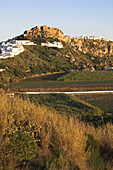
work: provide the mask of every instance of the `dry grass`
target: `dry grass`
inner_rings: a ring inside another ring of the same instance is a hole
[[[40,133],[40,145],[36,158],[35,158],[38,162],[42,163],[46,162],[48,157],[54,157],[54,162],[59,160],[54,156],[59,150],[62,154],[60,158],[59,158],[61,162],[63,167],[61,169],[69,169],[69,162],[75,166],[79,166],[78,167],[83,170],[92,168],[87,165],[87,160],[89,160],[90,155],[90,151],[86,151],[86,147],[88,138],[88,134],[92,134],[96,140],[97,139],[102,145],[107,145],[112,151],[113,147],[113,125],[109,124],[108,124],[103,128],[100,127],[96,129],[92,126],[87,125],[87,126],[82,122],[80,122],[72,117],[64,117],[56,113],[55,110],[51,110],[50,108],[38,106],[38,107],[33,104],[30,103],[30,101],[23,101],[23,100],[16,97],[17,98],[11,98],[4,95],[0,96],[0,138],[1,146],[0,150],[2,151],[5,141],[5,137],[9,131],[9,129],[13,128],[17,123],[18,122],[25,122],[30,121],[36,123],[40,126],[41,126]],[[14,163],[13,161],[14,157],[9,161],[10,165],[10,169],[14,169],[17,167],[18,161]],[[56,169],[59,169],[57,166],[58,163],[56,163]],[[0,157],[4,156],[1,153]],[[110,160],[110,165],[108,166],[111,166],[111,162]],[[5,164],[8,166],[8,163]]]
[[[105,125],[107,126],[101,127],[96,128],[96,129],[92,126],[87,125],[86,129],[85,129],[88,134],[93,134],[94,138],[100,141],[101,141],[102,144],[105,144],[109,146],[113,149],[113,125],[109,123],[107,124]]]

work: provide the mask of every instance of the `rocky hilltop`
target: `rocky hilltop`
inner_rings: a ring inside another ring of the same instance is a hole
[[[56,38],[60,40],[58,41],[62,41],[65,42],[68,46],[72,47],[74,51],[79,51],[85,54],[88,53],[89,53],[95,56],[99,56],[102,57],[106,55],[113,55],[113,42],[111,41],[100,39],[96,40],[92,39],[78,38],[72,38],[66,35],[58,28],[52,28],[45,25],[43,26],[37,26],[33,28],[30,30],[25,31],[23,35],[29,39],[33,38],[34,37],[35,39],[40,37],[45,38]]]
[[[27,37],[33,36],[33,37],[37,38],[37,36],[45,37],[46,38],[50,37],[57,38],[61,41],[67,42],[71,42],[71,37],[64,35],[64,33],[58,28],[52,28],[45,25],[43,26],[37,26],[33,28],[30,30],[28,30],[24,32],[24,36]]]

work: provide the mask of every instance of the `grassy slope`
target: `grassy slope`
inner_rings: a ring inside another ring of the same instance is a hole
[[[15,58],[10,58],[2,60],[0,60],[0,67],[2,68],[6,68],[6,71],[0,73],[0,79],[2,83],[9,83],[14,82],[17,80],[22,79],[20,78],[31,76],[31,75],[44,73],[56,71],[65,71],[69,69],[76,68],[76,66],[75,66],[68,61],[70,60],[62,56],[65,52],[65,50],[63,49],[56,49],[43,47],[35,46],[25,46],[26,50],[22,53],[20,55],[13,57]]]
[[[113,125],[108,124],[103,127],[99,127],[95,129],[94,127],[89,125],[87,126],[82,122],[80,122],[76,119],[70,116],[68,117],[57,114],[52,110],[51,110],[46,107],[36,106],[28,101],[17,98],[11,98],[4,96],[0,96],[0,125],[1,129],[0,134],[0,169],[9,169],[13,170],[18,169],[18,170],[23,169],[59,169],[63,170],[64,169],[107,169],[111,170],[112,168],[113,154],[112,156],[113,142],[113,136],[112,138],[113,130]]]
[[[101,110],[88,103],[83,101],[83,100],[77,98],[77,97],[69,95],[63,94],[49,94],[45,95],[41,94],[43,95],[23,95],[24,98],[29,98],[31,102],[35,103],[37,105],[42,104],[40,105],[45,105],[49,107],[51,107],[58,111],[59,111],[60,114],[69,115],[77,115],[75,116],[84,115],[93,115],[100,114],[101,116]]]
[[[70,73],[69,73],[57,79],[59,81],[84,81],[93,80],[91,81],[98,80],[113,80],[113,71],[93,71],[95,72],[87,71],[81,71],[77,72],[75,71]]]
[[[31,102],[35,103],[37,105],[44,105],[54,109],[60,113],[58,114],[69,115],[67,116],[72,115],[87,123],[88,122],[96,126],[101,125],[108,122],[113,122],[113,114],[109,114],[104,110],[100,106],[98,103],[93,105],[93,102],[87,101],[84,100],[84,96],[83,95],[83,100],[80,99],[80,96],[69,95],[63,94],[49,94],[45,95],[41,94],[42,95],[22,95],[23,97],[23,99],[29,98]],[[109,106],[106,102],[107,107]]]
[[[86,102],[91,103],[89,104],[93,104],[93,105],[98,107],[106,113],[111,113],[113,116],[113,103],[112,105],[113,101],[113,94],[85,94],[87,95],[83,94],[85,95],[78,95],[77,97],[85,101]]]
[[[40,75],[29,78],[24,79],[19,82],[45,82],[50,81],[48,82],[57,81],[58,78],[70,72],[60,72],[62,73],[55,72],[57,73],[52,73]]]

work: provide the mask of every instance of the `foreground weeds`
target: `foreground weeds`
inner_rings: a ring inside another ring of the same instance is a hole
[[[106,169],[112,169],[113,161],[113,125],[111,124],[107,124],[103,127],[99,127],[95,129],[93,126],[84,124],[84,123],[70,116],[71,117],[62,116],[56,113],[56,111],[46,107],[36,106],[33,104],[31,104],[29,100],[25,101],[17,97],[13,98],[8,97],[4,96],[0,96],[0,159],[0,169],[37,169],[57,170],[58,169],[88,170],[93,169],[101,170]]]

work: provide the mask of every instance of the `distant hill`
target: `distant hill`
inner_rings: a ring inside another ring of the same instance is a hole
[[[102,39],[99,37],[92,36],[92,38],[91,39],[87,37],[76,38],[72,38],[66,35],[58,28],[52,28],[45,25],[43,26],[37,26],[33,28],[30,30],[25,31],[23,35],[21,35],[25,38],[32,39],[39,38],[39,37],[48,39],[49,38],[57,39],[64,42],[74,49],[82,52],[86,54],[87,53],[91,53],[93,55],[97,55],[101,57],[105,55],[113,55],[113,42],[109,41],[111,40]]]
[[[72,38],[66,35],[58,28],[53,28],[46,26],[37,26],[29,30],[25,31],[22,35],[16,37],[15,39],[22,40],[26,39],[34,42],[38,45],[32,46],[24,46],[24,52],[18,55],[13,58],[3,59],[0,60],[0,69],[3,69],[4,71],[0,73],[0,86],[5,86],[10,83],[16,82],[22,78],[31,76],[35,74],[38,74],[52,72],[59,72],[66,71],[66,72],[75,70],[82,70],[86,71],[95,70],[104,70],[108,68],[112,68],[113,64],[113,42],[109,41],[106,41],[102,39],[95,40],[91,39],[76,38]],[[46,47],[42,47],[41,44],[43,42],[60,42],[64,45],[62,49]]]

